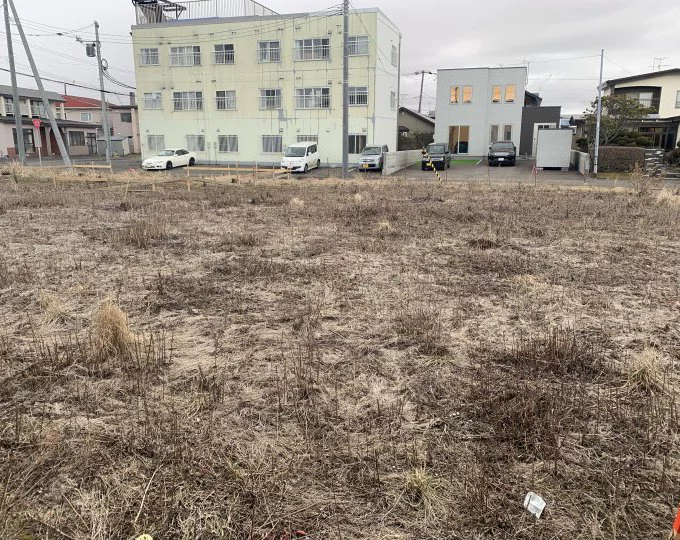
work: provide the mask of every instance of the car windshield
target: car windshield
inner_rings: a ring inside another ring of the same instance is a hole
[[[429,144],[427,149],[429,154],[436,153],[445,153],[445,145],[441,144],[431,144],[430,146]]]
[[[165,157],[169,156],[173,156],[175,152],[174,150],[163,150],[157,155]]]
[[[305,147],[290,147],[286,149],[285,153],[285,157],[304,157],[306,154],[307,148]]]
[[[367,147],[363,150],[362,155],[367,155],[371,156],[380,155],[382,154],[382,148],[380,147]]]
[[[514,150],[514,145],[513,143],[505,142],[497,142],[492,144],[492,151],[501,151],[510,152]]]

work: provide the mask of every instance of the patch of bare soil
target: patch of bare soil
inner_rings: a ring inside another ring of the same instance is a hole
[[[670,529],[680,483],[677,392],[680,348],[680,207],[678,194],[534,187],[461,185],[438,187],[407,181],[267,181],[186,186],[165,184],[149,192],[24,174],[0,179],[0,538],[131,538],[144,532],[163,539],[289,539],[300,529],[316,538],[417,539],[469,538],[662,538]],[[527,491],[540,493],[549,505],[539,521],[521,507]]]

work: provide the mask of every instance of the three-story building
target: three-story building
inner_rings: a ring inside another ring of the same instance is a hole
[[[338,164],[342,162],[343,64],[343,15],[337,10],[309,13],[280,15],[252,1],[165,2],[161,0],[139,0],[137,7],[137,23],[132,29],[138,95],[142,155],[146,157],[166,147],[184,147],[197,153],[199,161],[219,163],[277,163],[286,145],[302,141],[318,141],[323,163]],[[396,149],[399,76],[400,32],[379,9],[362,9],[351,12],[349,47],[349,154],[359,154],[367,144],[385,144]]]

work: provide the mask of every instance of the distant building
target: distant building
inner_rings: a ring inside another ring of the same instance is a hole
[[[429,116],[425,115],[404,107],[399,107],[398,125],[399,133],[402,135],[407,135],[410,133],[421,133],[431,135],[433,135],[435,130],[435,120]]]
[[[651,110],[645,121],[630,127],[652,140],[655,147],[669,150],[675,147],[680,140],[680,68],[665,70],[605,81],[604,95],[625,95],[640,102]]]
[[[541,106],[543,99],[536,93],[525,91],[524,106],[522,110],[522,121],[519,150],[521,156],[535,157],[538,139],[538,132],[543,129],[553,129],[561,127],[560,119],[561,111],[561,106]]]
[[[117,145],[117,148],[123,147],[129,149],[127,153],[140,153],[140,139],[138,109],[136,102],[135,93],[130,93],[130,104],[124,105],[108,104],[108,114],[110,135],[118,138],[123,137],[129,139],[126,145]],[[77,96],[63,95],[66,119],[93,123],[98,125],[97,137],[103,137],[101,101],[97,99]],[[94,144],[95,150],[98,145]]]
[[[490,143],[497,141],[512,141],[519,149],[527,70],[524,66],[515,68],[481,68],[447,69],[438,70],[435,137],[435,142],[447,142],[454,155],[479,157],[487,154]]]
[[[60,156],[58,145],[39,91],[33,89],[19,88],[20,108],[24,145],[28,157],[45,156]],[[68,152],[70,156],[87,155],[91,152],[89,142],[96,151],[96,125],[89,122],[72,121],[65,118],[64,101],[61,95],[53,92],[46,92],[46,96],[56,118],[57,125]],[[0,85],[0,152],[4,155],[13,157],[18,155],[15,121],[15,107],[10,86]],[[40,120],[40,127],[35,127],[34,120]]]
[[[251,0],[174,1],[170,10],[166,1],[135,0],[138,22],[132,29],[137,91],[140,103],[141,152],[145,157],[167,147],[183,147],[196,152],[200,161],[230,163],[278,163],[285,146],[301,141],[318,141],[322,162],[342,163],[343,18],[338,10],[321,13],[279,14]],[[349,149],[352,160],[369,144],[384,144],[396,149],[400,50],[401,37],[398,29],[378,8],[352,10],[350,15],[349,70]]]

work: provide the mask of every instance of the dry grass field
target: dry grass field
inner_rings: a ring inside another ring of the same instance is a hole
[[[275,181],[161,186],[157,191],[123,193],[121,187],[20,176],[0,176],[0,539],[128,539],[145,532],[157,539],[290,539],[301,529],[315,539],[645,539],[666,537],[680,496],[677,391],[680,365],[680,196],[674,193],[461,184],[443,187],[371,177],[363,180]],[[539,521],[521,507],[528,491],[538,492],[549,504]]]

